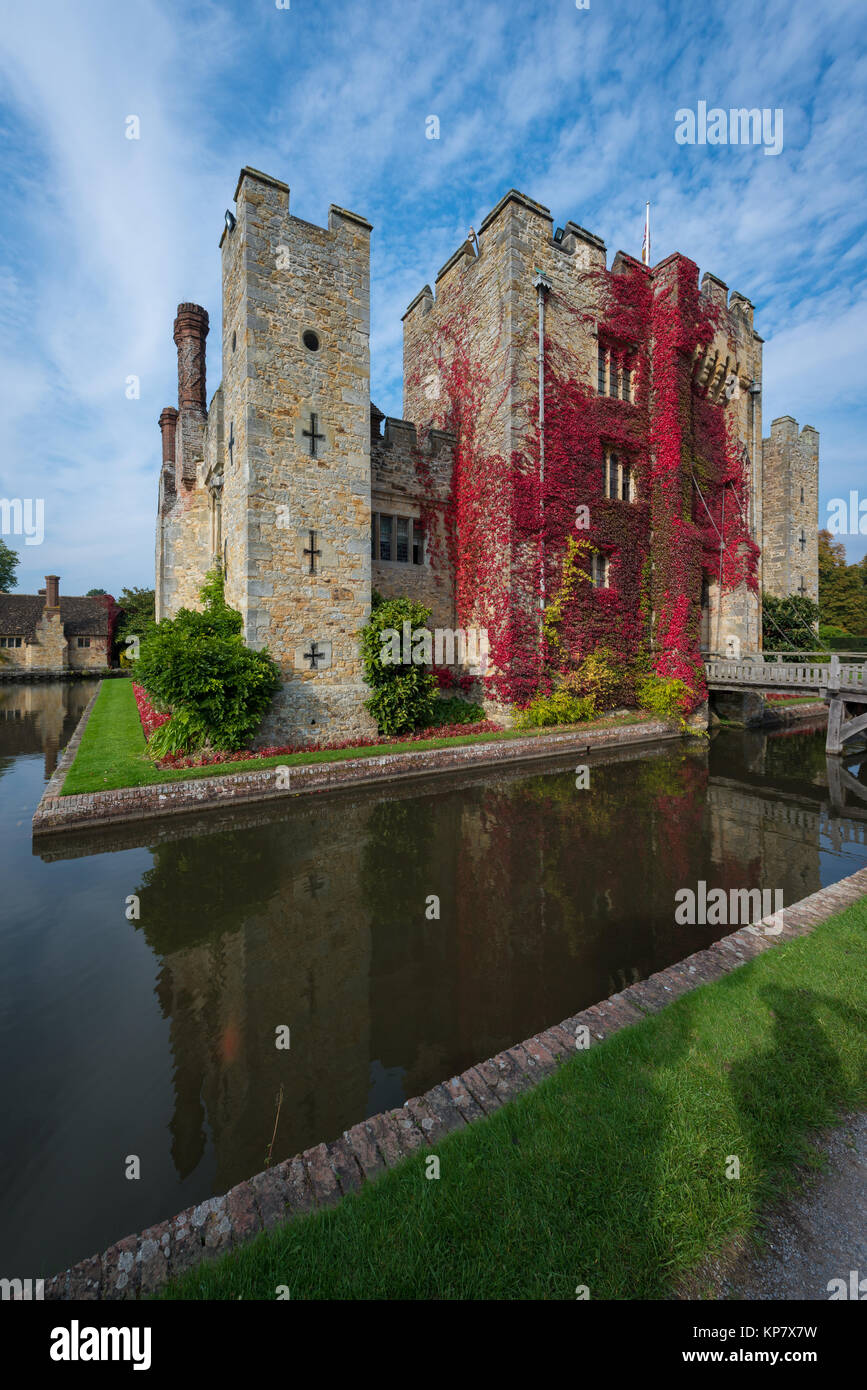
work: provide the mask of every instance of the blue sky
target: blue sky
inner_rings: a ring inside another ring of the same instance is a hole
[[[0,496],[45,498],[45,540],[37,547],[11,537],[22,558],[18,590],[33,593],[47,572],[58,572],[65,593],[152,583],[160,409],[177,401],[172,320],[179,300],[200,301],[211,313],[208,394],[219,384],[219,237],[241,165],[250,164],[289,182],[294,214],[323,225],[332,201],[373,221],[372,394],[383,411],[401,415],[401,313],[506,190],[514,186],[604,238],[611,258],[619,247],[639,255],[646,198],[653,202],[653,260],[678,249],[752,299],[765,345],[764,423],[785,412],[821,430],[821,521],[829,499],[857,487],[866,498],[864,356],[867,321],[865,206],[867,202],[867,8],[862,1],[735,0],[710,8],[682,0],[610,0],[491,3],[486,0],[302,0],[212,4],[157,0],[43,0],[37,4],[0,3],[0,160],[5,191],[0,232],[0,383],[3,435]],[[675,143],[675,111],[707,105],[784,109],[784,145],[775,157],[754,146],[685,146]],[[133,373],[142,381],[139,400],[127,400],[124,383]],[[850,560],[867,550],[863,535],[846,540]],[[127,116],[140,117],[141,139],[125,139]],[[439,116],[440,140],[425,138],[427,116]]]

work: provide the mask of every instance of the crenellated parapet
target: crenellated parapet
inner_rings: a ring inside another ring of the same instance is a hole
[[[712,341],[704,348],[696,351],[696,383],[709,398],[719,403],[732,399],[742,391],[749,392],[754,383],[761,383],[761,339],[753,329],[753,303],[737,291],[729,292],[726,284],[707,270],[702,277],[700,293],[702,301],[715,309],[717,324]]]
[[[423,497],[444,501],[449,493],[454,462],[456,440],[453,433],[432,427],[422,430],[420,438],[418,427],[412,422],[391,417],[380,417],[384,425],[382,434],[371,438],[372,490],[377,491],[386,488],[407,496]]]

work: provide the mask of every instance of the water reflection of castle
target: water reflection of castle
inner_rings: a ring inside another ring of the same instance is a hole
[[[399,1101],[713,940],[720,931],[674,925],[673,889],[703,877],[716,886],[780,886],[787,904],[820,887],[820,836],[830,825],[817,772],[793,746],[791,787],[769,786],[746,749],[732,775],[718,775],[706,748],[691,753],[680,747],[593,768],[591,797],[575,789],[574,771],[536,776],[520,771],[363,795],[287,805],[280,816],[248,828],[159,844],[141,892],[141,928],[161,961],[158,990],[174,1060],[173,1158],[182,1177],[197,1168],[211,1136],[216,1154],[216,1192],[263,1167],[280,1083],[285,1091],[275,1160],[332,1137],[369,1113],[372,1062],[395,1088],[371,1108]],[[836,823],[863,846],[865,821],[832,819]],[[291,1050],[277,1051],[274,1030],[282,1023],[291,1028]],[[425,918],[429,894],[440,896],[440,920]]]

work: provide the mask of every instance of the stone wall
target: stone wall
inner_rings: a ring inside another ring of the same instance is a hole
[[[371,441],[372,493],[372,585],[385,598],[407,597],[423,603],[431,609],[430,627],[455,627],[453,569],[442,561],[448,556],[448,538],[445,511],[451,489],[454,445],[454,437],[440,430],[430,430],[420,442],[414,424],[387,418],[381,436],[374,420]],[[409,561],[396,560],[393,539],[391,560],[383,560],[380,544],[379,517],[407,518],[423,527],[422,564],[414,563],[411,530],[409,536]]]
[[[46,609],[35,630],[35,641],[26,645],[26,666],[28,670],[61,671],[67,666],[68,644],[64,632],[59,609]],[[20,649],[13,649],[9,654],[14,657]]]
[[[90,636],[89,641],[89,646],[79,646],[77,636],[68,637],[67,654],[69,668],[75,670],[103,670],[110,665],[110,657],[106,651],[106,641],[104,637]]]
[[[436,297],[427,285],[404,314],[404,415],[424,426],[444,423],[449,409],[448,384],[452,361],[464,355],[472,365],[472,427],[475,433],[472,457],[502,462],[503,486],[490,514],[480,516],[486,564],[485,595],[457,578],[456,625],[495,631],[511,603],[521,615],[521,624],[538,622],[538,596],[519,587],[518,577],[529,563],[514,531],[512,459],[527,448],[534,421],[529,408],[537,396],[537,291],[534,284],[537,268],[549,278],[555,290],[549,297],[547,332],[553,342],[566,333],[582,380],[593,384],[596,358],[594,317],[598,317],[599,271],[605,267],[605,243],[571,222],[560,241],[555,241],[550,210],[512,189],[480,224],[477,249],[468,239],[436,276]],[[457,535],[458,568],[470,537]]]
[[[800,431],[796,419],[784,415],[772,421],[770,437],[762,441],[764,492],[762,545],[763,555],[763,586],[778,599],[801,592],[818,603],[818,499],[819,433],[807,424]]]
[[[6,660],[0,664],[0,670],[14,668],[28,669],[30,665],[28,644],[22,639],[21,647],[2,648],[2,655]]]

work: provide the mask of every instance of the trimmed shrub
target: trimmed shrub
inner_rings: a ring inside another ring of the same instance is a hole
[[[405,663],[390,660],[389,632],[402,635],[404,623],[409,624],[409,632],[425,627],[431,611],[421,603],[405,598],[380,601],[372,610],[370,619],[360,632],[360,649],[367,683],[374,691],[364,706],[375,720],[380,734],[391,736],[430,726],[434,721],[438,684],[430,669],[423,664]]]
[[[586,722],[596,715],[596,704],[592,696],[577,696],[564,689],[560,689],[549,695],[536,696],[525,708],[515,708],[515,726],[519,728],[542,727]]]
[[[155,710],[171,711],[171,718],[153,733],[147,744],[148,754],[157,759],[172,753],[192,753],[205,748],[235,750],[242,748],[256,732],[281,681],[279,669],[266,651],[253,651],[245,646],[241,633],[243,617],[224,602],[222,573],[214,571],[208,575],[199,595],[205,606],[202,611],[181,609],[175,617],[155,625],[141,642],[140,656],[135,665],[135,679],[146,691]]]
[[[640,707],[647,710],[660,718],[677,718],[685,728],[685,714],[689,712],[693,702],[692,693],[683,680],[672,677],[664,677],[652,671],[636,680],[636,696]]]
[[[444,698],[439,696],[434,702],[433,726],[445,725],[470,724],[485,721],[487,717],[482,706],[457,697]]]

